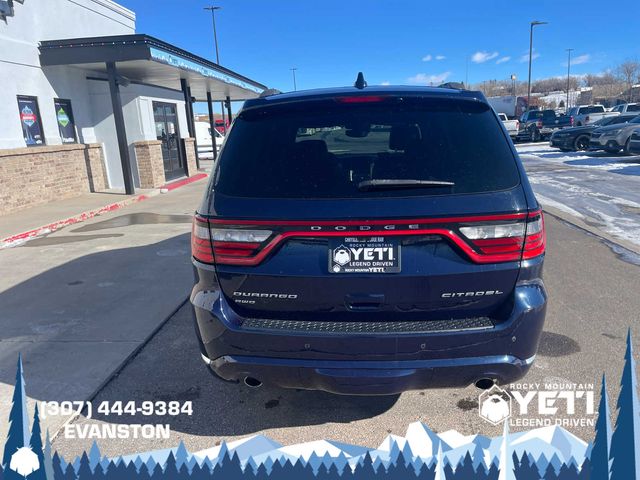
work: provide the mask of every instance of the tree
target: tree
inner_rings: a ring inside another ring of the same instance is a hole
[[[444,462],[442,448],[442,442],[438,442],[438,449],[436,461],[435,470],[434,480],[446,480],[444,468]]]
[[[638,402],[637,383],[631,336],[629,329],[625,361],[621,382],[621,388],[617,403],[618,415],[615,429],[612,435],[610,453],[612,461],[610,480],[640,479],[640,414]]]
[[[78,480],[91,480],[93,476],[93,473],[90,466],[89,459],[85,451],[83,453],[80,460],[80,464],[77,475]]]
[[[36,402],[31,436],[29,444],[33,452],[37,455],[40,467],[37,471],[33,472],[29,477],[30,480],[46,480],[45,471],[44,452],[43,448],[38,406]]]
[[[610,476],[610,466],[611,426],[608,398],[606,388],[606,378],[603,374],[602,381],[601,396],[598,411],[598,418],[595,427],[596,433],[590,457],[590,468],[591,478],[598,479],[608,480]]]
[[[503,426],[503,433],[501,445],[500,447],[499,462],[500,473],[497,480],[515,480],[514,466],[509,441],[509,433],[508,420],[505,420]]]
[[[94,440],[91,447],[88,455],[89,463],[91,469],[94,470],[95,468],[101,460],[101,453],[98,446],[96,441]]]
[[[634,84],[640,81],[640,62],[635,59],[628,59],[616,68],[616,75],[625,85],[628,91],[628,101],[631,102],[633,98],[632,95],[632,88]]]
[[[60,458],[56,452],[53,456],[52,460],[53,476],[51,480],[55,479],[56,480],[64,480],[64,472],[62,467]],[[50,480],[49,477],[48,480]]]
[[[16,379],[9,418],[10,423],[6,441],[2,463],[3,470],[8,473],[8,467],[10,463],[12,455],[19,449],[29,445],[29,425],[27,415],[25,384],[23,376],[23,371],[21,355],[19,355],[17,366]]]
[[[51,453],[51,443],[48,429],[47,428],[45,442],[43,453],[44,460],[44,473],[46,480],[55,480],[55,474],[53,469],[53,465]]]

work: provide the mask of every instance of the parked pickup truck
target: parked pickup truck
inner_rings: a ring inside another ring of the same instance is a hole
[[[553,132],[562,128],[573,126],[570,117],[565,115],[557,115],[554,110],[530,110],[522,114],[519,121],[519,130],[516,138],[519,140],[527,140],[533,142],[537,142],[550,137]]]
[[[511,138],[514,139],[518,135],[519,127],[519,121],[514,119],[515,120],[509,120],[506,114],[502,113],[497,113],[500,119],[504,125]]]
[[[617,112],[621,114],[630,113],[635,113],[640,114],[640,103],[625,103],[617,105],[610,110],[613,112]]]
[[[578,106],[570,108],[567,113],[567,116],[573,118],[573,126],[580,126],[587,125],[606,117],[618,115],[621,113],[616,111],[609,112],[608,113],[603,105],[589,105],[587,106]]]

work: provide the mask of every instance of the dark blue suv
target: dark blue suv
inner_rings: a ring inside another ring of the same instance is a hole
[[[481,93],[452,88],[426,87],[362,87],[351,87],[268,95],[246,102],[234,122],[193,223],[192,252],[196,281],[191,297],[202,356],[209,368],[222,379],[258,386],[263,382],[289,388],[314,389],[344,394],[392,394],[412,389],[504,383],[522,378],[534,360],[545,317],[547,297],[542,279],[545,242],[543,215],[509,136]]]

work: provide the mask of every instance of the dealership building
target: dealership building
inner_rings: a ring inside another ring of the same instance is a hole
[[[198,168],[193,102],[208,102],[210,123],[214,123],[212,102],[225,102],[231,116],[231,102],[257,97],[267,87],[242,75],[152,36],[136,33],[135,13],[110,0],[1,0],[0,5],[0,177],[0,215],[47,202],[92,192],[121,191],[131,194],[138,188],[156,188],[181,177],[194,175]]]

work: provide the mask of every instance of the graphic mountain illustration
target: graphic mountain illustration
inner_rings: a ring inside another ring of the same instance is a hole
[[[285,446],[263,435],[255,435],[191,453],[181,441],[177,447],[110,458],[102,457],[97,443],[72,461],[67,463],[57,452],[52,453],[48,432],[43,446],[38,407],[34,408],[32,428],[29,432],[25,384],[21,356],[18,360],[15,386],[9,418],[9,428],[0,470],[0,480],[119,480],[140,478],[144,480],[195,480],[209,478],[228,480],[265,480],[269,478],[290,480],[358,480],[377,479],[464,480],[468,479],[519,480],[640,480],[640,408],[637,389],[636,369],[631,339],[629,334],[614,429],[611,421],[604,377],[594,444],[590,445],[560,426],[549,426],[516,433],[509,433],[509,422],[503,422],[503,434],[492,438],[480,435],[464,435],[452,430],[437,434],[421,422],[410,423],[404,436],[391,434],[375,449],[329,440],[320,440]]]

